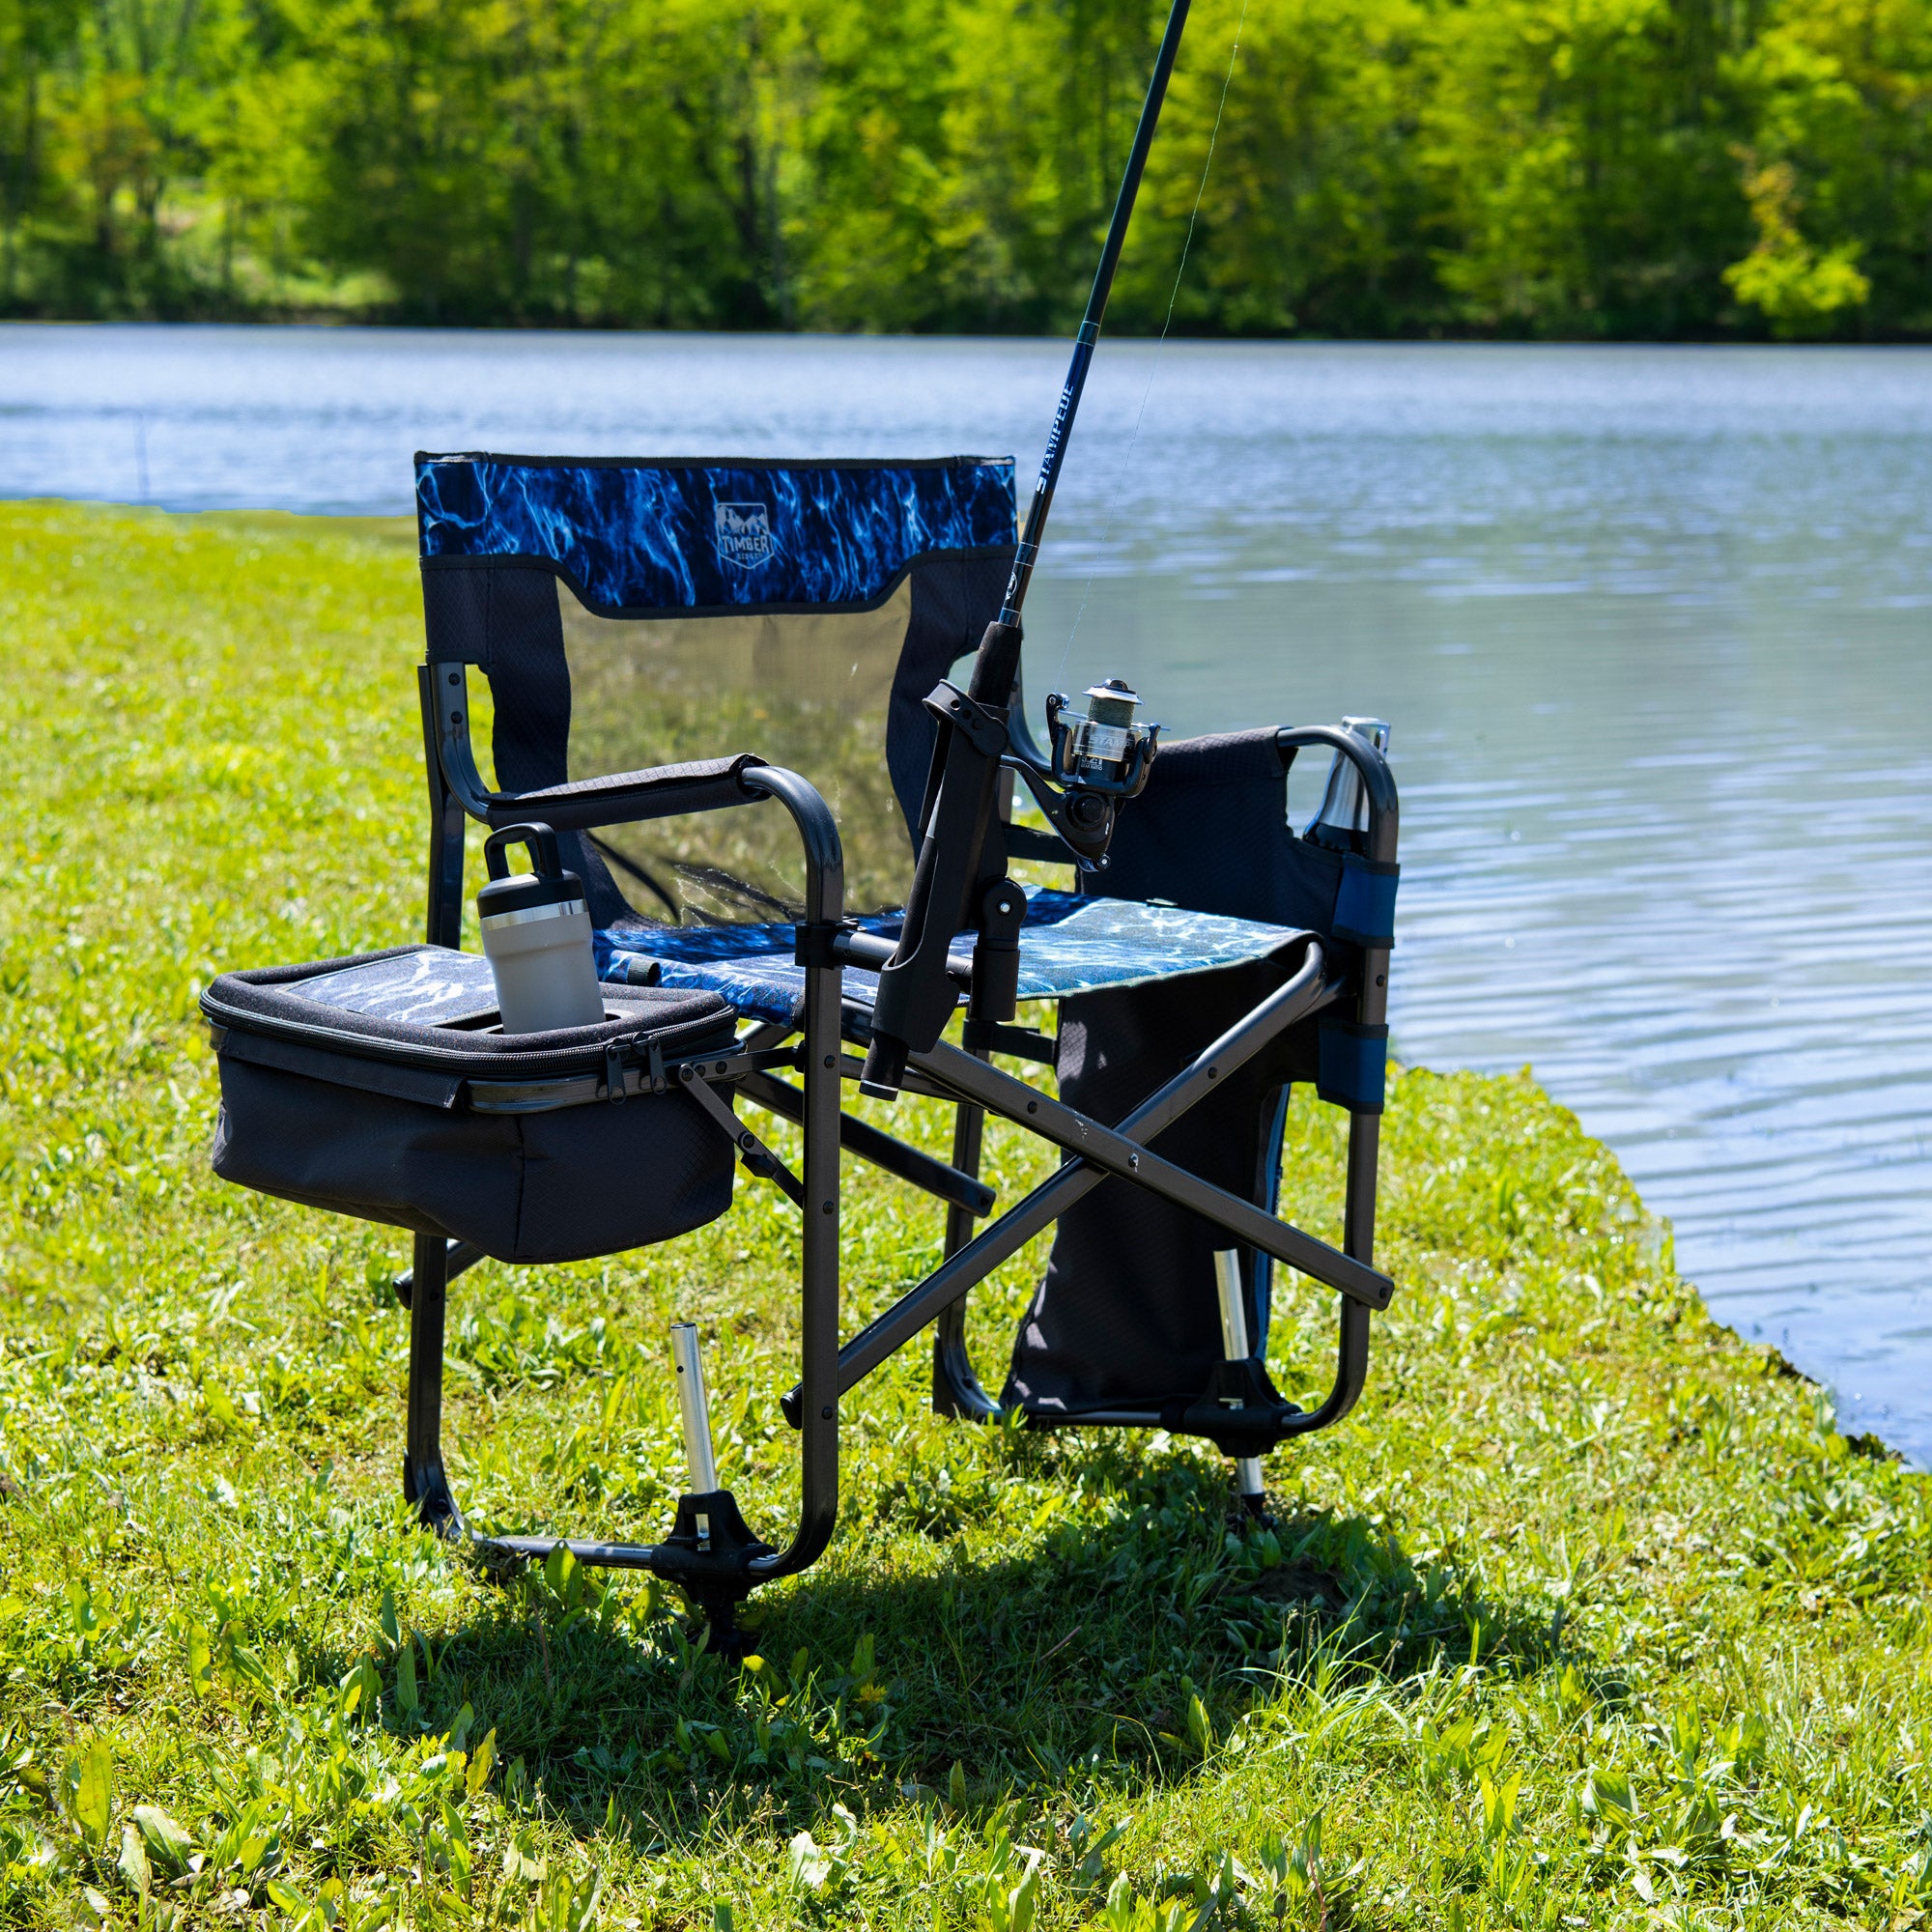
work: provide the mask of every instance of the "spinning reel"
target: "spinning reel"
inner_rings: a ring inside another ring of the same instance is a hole
[[[1081,871],[1103,869],[1121,804],[1138,795],[1146,785],[1157,749],[1160,724],[1134,722],[1141,698],[1122,679],[1111,678],[1087,690],[1085,716],[1068,718],[1065,694],[1049,693],[1045,708],[1051,754],[1044,765],[1021,753],[1001,760],[1021,775],[1051,824],[1073,854]]]
[[[1145,788],[1156,750],[1159,725],[1134,723],[1140,697],[1122,680],[1112,679],[1088,691],[1085,717],[1065,717],[1065,697],[1056,693],[1046,701],[1051,753],[1043,757],[1007,710],[1017,677],[1019,628],[997,622],[988,628],[967,691],[942,680],[925,701],[939,728],[920,822],[921,851],[899,941],[882,966],[861,1091],[889,1098],[901,1085],[909,1052],[930,1049],[957,1002],[950,948],[955,933],[974,931],[968,1020],[997,1026],[1012,1020],[1016,1005],[1025,895],[1007,874],[1007,845],[996,825],[998,782],[1003,768],[1018,773],[1082,871],[1103,868],[1121,806]]]

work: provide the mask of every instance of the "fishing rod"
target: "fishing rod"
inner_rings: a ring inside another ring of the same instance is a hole
[[[1140,186],[1192,1],[1173,0],[1082,320],[999,614],[983,636],[972,676],[971,696],[982,702],[1006,706],[1018,672],[1023,606]]]
[[[1022,609],[1073,424],[1098,337],[1126,234],[1189,11],[1190,0],[1174,0],[1116,200],[1105,242],[1079,330],[998,619],[1003,626],[1020,627]]]
[[[974,931],[968,1024],[998,1027],[1014,1017],[1025,895],[1008,879],[1005,838],[990,837],[1003,763],[1022,773],[1053,826],[1083,867],[1103,864],[1118,804],[1144,785],[1158,727],[1126,725],[1135,702],[1123,685],[1110,688],[1081,725],[1063,726],[1049,704],[1054,754],[1050,773],[1011,754],[1008,716],[1019,671],[1023,606],[1189,10],[1191,0],[1173,0],[999,614],[984,631],[965,692],[944,681],[925,701],[939,728],[919,822],[920,850],[899,938],[880,971],[861,1090],[880,1098],[895,1098],[905,1076],[909,1052],[930,1050],[957,1004],[949,949],[954,933]]]

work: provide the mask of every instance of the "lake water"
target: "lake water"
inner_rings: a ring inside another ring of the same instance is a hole
[[[1433,1066],[1532,1067],[1625,1160],[1716,1314],[1833,1385],[1845,1427],[1873,1429],[1922,1465],[1932,1460],[1932,354],[1926,352],[1108,344],[1097,361],[1029,613],[1031,687],[1125,673],[1173,730],[1376,714],[1394,721],[1406,864],[1392,1014],[1400,1054]],[[797,455],[1016,453],[1030,478],[1064,370],[1065,349],[1044,343],[18,327],[0,328],[0,493],[307,511],[406,513],[412,449]]]

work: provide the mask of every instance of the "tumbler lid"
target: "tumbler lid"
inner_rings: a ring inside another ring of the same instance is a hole
[[[477,911],[483,919],[559,906],[585,898],[581,878],[562,867],[556,833],[547,824],[527,822],[499,829],[485,841],[485,859],[490,880],[477,893]],[[504,849],[517,843],[527,847],[536,869],[528,873],[510,875]]]

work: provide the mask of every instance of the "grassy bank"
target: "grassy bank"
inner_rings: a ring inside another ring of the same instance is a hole
[[[413,1529],[397,1502],[406,1325],[384,1285],[401,1240],[221,1187],[205,1171],[215,1087],[192,1001],[215,970],[395,943],[415,931],[422,832],[412,671],[419,628],[408,537],[388,526],[0,505],[0,613],[12,806],[0,834],[5,1296],[0,1322],[0,1923],[1052,1927],[1913,1926],[1932,1903],[1929,1485],[1836,1433],[1821,1393],[1711,1323],[1613,1160],[1528,1081],[1404,1074],[1389,1113],[1382,1260],[1402,1285],[1354,1419],[1270,1463],[1278,1530],[1230,1536],[1219,1459],[1181,1441],[1025,1435],[935,1422],[910,1352],[851,1404],[841,1535],[825,1563],[764,1598],[763,1666],[743,1672],[690,1650],[658,1593],[555,1564],[500,1587]],[[761,1527],[785,1520],[792,1443],[775,1409],[790,1349],[788,1208],[768,1190],[742,1190],[732,1214],[688,1241],[600,1265],[469,1274],[453,1293],[450,1435],[462,1495],[486,1526],[661,1529],[680,1462],[662,1338],[675,1314],[701,1320],[722,1410],[721,1462]],[[936,1217],[876,1180],[847,1225],[850,1325],[932,1257]],[[1332,1227],[1341,1169],[1335,1118],[1310,1107],[1293,1118],[1289,1206]],[[1331,1318],[1321,1298],[1290,1294],[1275,1349],[1285,1388],[1321,1382]],[[981,1367],[994,1367],[1031,1275],[1017,1264],[975,1299]],[[996,1135],[992,1176],[1009,1194],[1035,1157]]]

